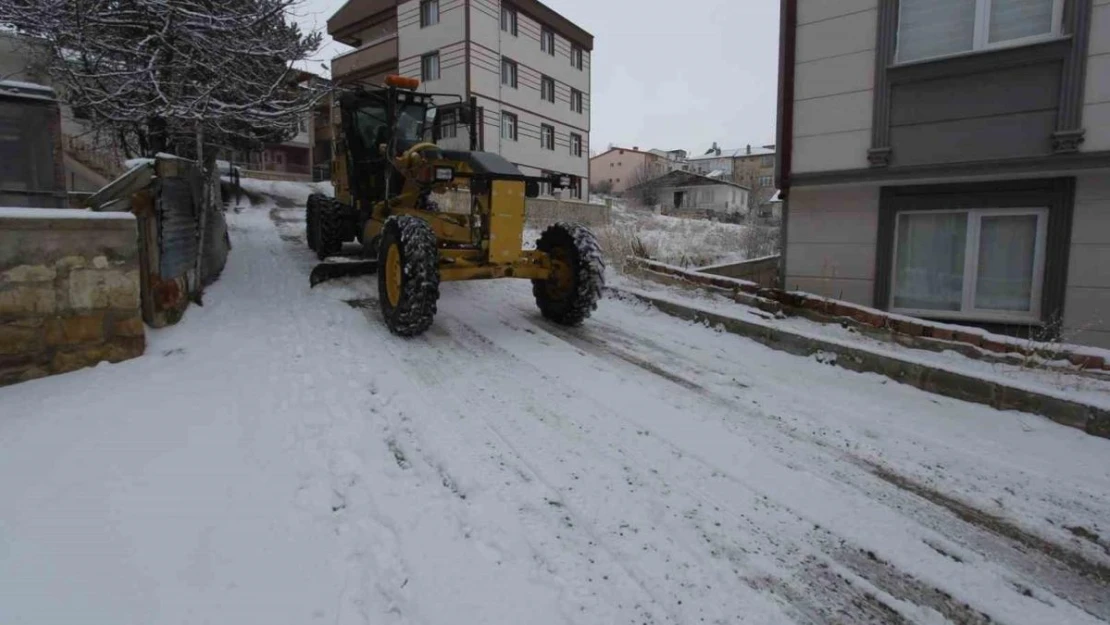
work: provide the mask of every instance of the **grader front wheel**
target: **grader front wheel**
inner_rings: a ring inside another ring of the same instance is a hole
[[[439,289],[438,249],[435,234],[426,221],[413,216],[393,216],[386,221],[381,238],[378,256],[379,262],[379,296],[382,313],[387,326],[394,334],[407,337],[419,335],[430,327],[436,312]]]
[[[551,260],[552,269],[551,276],[545,280],[533,280],[533,293],[540,311],[546,318],[564,325],[579,325],[596,309],[604,283],[604,261],[598,244],[593,234],[585,227],[577,224],[557,223],[544,231],[537,243],[537,249],[548,254]]]

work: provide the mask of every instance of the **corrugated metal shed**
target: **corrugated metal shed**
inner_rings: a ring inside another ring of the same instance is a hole
[[[159,240],[160,254],[159,273],[163,279],[171,279],[184,276],[195,267],[198,242],[198,209],[194,193],[195,189],[189,177],[163,178],[157,202],[157,208],[159,216]]]

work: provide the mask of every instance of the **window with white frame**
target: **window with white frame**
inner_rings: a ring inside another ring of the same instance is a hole
[[[577,157],[582,157],[582,136],[578,134],[572,133],[570,135],[570,154]]]
[[[773,176],[762,176],[758,178],[758,183],[760,186],[767,187],[771,186],[773,183]]]
[[[545,52],[550,55],[553,56],[555,52],[555,44],[554,33],[551,29],[544,27],[541,31],[540,41],[541,45],[541,51]]]
[[[431,26],[439,23],[439,0],[423,0],[420,4],[420,24],[421,28]]]
[[[984,209],[899,212],[896,216],[891,301],[890,310],[928,317],[996,321],[1039,321],[1043,280],[1048,213],[1046,208]]]
[[[541,124],[541,134],[540,132],[541,149],[554,150],[554,138],[555,130],[553,126],[545,124]]]
[[[583,50],[576,45],[572,45],[570,56],[570,62],[571,66],[579,70],[583,70]]]
[[[570,176],[570,181],[569,194],[571,198],[578,199],[582,199],[582,179],[577,176]]]
[[[570,106],[571,110],[577,113],[583,113],[583,93],[577,90],[573,89],[571,91]]]
[[[448,139],[457,138],[458,134],[458,119],[456,110],[445,110],[441,109],[440,120],[440,139]]]
[[[508,59],[502,59],[502,85],[516,89],[518,86],[518,67],[517,63]]]
[[[907,62],[973,51],[1031,43],[1059,36],[1064,0],[900,0],[898,14],[897,58],[899,62]]]
[[[501,30],[514,36],[518,36],[518,15],[516,10],[507,4],[502,4],[501,21]]]
[[[543,76],[541,79],[541,99],[551,103],[555,103],[555,85],[554,81],[551,77]]]
[[[508,140],[517,141],[518,137],[518,119],[517,115],[506,112],[502,112],[501,129],[501,138]]]
[[[440,56],[438,51],[421,56],[421,79],[423,83],[440,79]]]

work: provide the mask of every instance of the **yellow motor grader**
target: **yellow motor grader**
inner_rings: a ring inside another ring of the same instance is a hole
[[[324,262],[312,270],[311,286],[334,277],[377,273],[380,307],[388,329],[401,336],[417,336],[429,328],[436,313],[440,282],[500,278],[530,278],[538,308],[549,320],[566,325],[578,325],[595,310],[603,287],[604,262],[594,234],[580,224],[558,223],[544,230],[534,250],[522,249],[526,198],[538,196],[542,183],[561,189],[570,183],[563,177],[530,177],[499,155],[475,150],[479,131],[474,100],[465,103],[457,95],[416,93],[419,80],[390,75],[382,87],[349,89],[336,95],[339,115],[333,126],[334,148],[331,175],[336,197],[314,194],[307,201],[306,230],[308,245]],[[450,124],[469,126],[470,151],[444,150],[435,143]],[[441,212],[434,196],[462,189],[470,204],[468,213]],[[346,243],[360,242],[363,261],[329,258],[343,253]],[[434,103],[434,98],[457,98],[448,115]]]

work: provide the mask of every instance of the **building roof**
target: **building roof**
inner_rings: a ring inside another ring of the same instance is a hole
[[[705,160],[723,158],[740,158],[752,156],[767,156],[776,154],[776,149],[772,146],[751,146],[749,154],[747,146],[736,149],[721,149],[720,154],[705,154],[688,157],[688,160]]]
[[[748,187],[727,180],[710,177],[696,173],[679,170],[675,170],[668,173],[630,188],[633,189],[640,187],[646,184],[655,184],[664,187],[680,187],[713,186],[725,185],[749,191]]]
[[[659,158],[666,158],[666,156],[659,154],[654,151],[646,151],[635,148],[626,148],[618,146],[614,146],[603,152],[592,157],[591,160],[599,158],[614,151],[618,151],[619,150],[624,152],[641,154],[648,156]]]
[[[358,30],[364,23],[368,25],[374,21],[372,18],[384,12],[393,9],[399,4],[399,0],[349,0],[327,21],[328,33],[338,39]],[[592,52],[594,45],[593,35],[538,0],[513,0],[511,6],[540,22],[549,26],[561,35],[588,51]]]
[[[4,80],[0,82],[0,96],[50,101],[56,100],[56,96],[55,92],[51,87],[34,83],[11,80]]]

